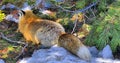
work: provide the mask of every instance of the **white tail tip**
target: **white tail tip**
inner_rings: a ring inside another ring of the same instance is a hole
[[[79,47],[79,50],[77,51],[77,55],[82,59],[89,61],[90,61],[91,57],[91,54],[87,47],[83,45],[84,46]]]

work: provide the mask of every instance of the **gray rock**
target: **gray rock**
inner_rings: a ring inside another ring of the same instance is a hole
[[[90,51],[93,57],[97,57],[99,52],[95,46],[93,46],[89,48]]]
[[[112,51],[109,45],[107,45],[107,46],[103,48],[103,50],[99,53],[99,57],[100,56],[106,59],[113,59],[113,56]]]

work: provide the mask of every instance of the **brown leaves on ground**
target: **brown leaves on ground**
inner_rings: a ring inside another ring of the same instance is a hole
[[[12,58],[12,57],[15,57],[15,54],[14,51],[17,52],[16,54],[19,52],[15,51],[15,49],[13,47],[10,47],[10,46],[0,50],[0,58],[7,58],[7,57],[11,57]],[[12,54],[13,52],[14,54]],[[11,54],[12,54],[12,55]]]
[[[8,51],[8,48],[6,48],[1,50],[0,51],[0,58],[4,58],[8,56],[6,55]]]

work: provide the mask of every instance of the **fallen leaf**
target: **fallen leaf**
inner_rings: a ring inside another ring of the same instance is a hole
[[[83,22],[84,17],[82,13],[77,13],[79,14],[74,14],[71,19],[73,21],[79,20],[77,21],[82,22]]]

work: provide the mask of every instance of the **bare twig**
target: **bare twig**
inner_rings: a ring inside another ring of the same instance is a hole
[[[77,13],[82,12],[84,12],[94,6],[100,1],[98,0],[95,2],[94,2],[88,6],[85,7],[85,8],[78,10],[77,9]]]
[[[14,43],[21,44],[25,45],[26,43],[19,41],[14,41],[10,39],[9,39],[6,37],[5,36],[1,31],[0,34],[2,38],[2,39],[6,40],[11,43]]]
[[[77,25],[77,20],[76,20],[72,31],[71,34],[73,34]]]
[[[83,24],[85,24],[85,19],[83,19]]]
[[[86,15],[84,13],[84,15],[87,19],[91,19]]]
[[[73,34],[77,25],[78,15],[77,15],[74,25],[73,29],[71,33],[72,34]]]
[[[72,11],[65,9],[59,5],[56,6],[60,8],[64,11],[74,13],[76,11]]]
[[[95,14],[91,8],[90,9],[90,10],[92,13],[94,17],[96,17]]]
[[[25,49],[28,45],[27,42],[24,47],[22,49],[21,53],[17,56],[14,58],[17,59],[23,54]]]

